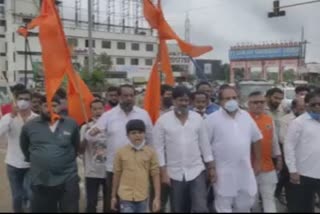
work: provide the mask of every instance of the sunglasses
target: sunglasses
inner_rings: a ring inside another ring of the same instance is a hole
[[[320,107],[320,103],[310,103],[310,105],[309,103],[310,107]]]

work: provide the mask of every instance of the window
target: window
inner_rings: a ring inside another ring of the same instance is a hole
[[[12,35],[12,41],[14,44],[15,40],[15,32],[13,32]]]
[[[116,64],[119,65],[124,65],[125,63],[125,59],[123,58],[117,58],[116,60]]]
[[[16,54],[17,53],[13,52],[13,61],[16,62]]]
[[[85,40],[85,47],[88,48],[89,46],[89,40]],[[92,40],[92,47],[95,48],[95,40]]]
[[[0,0],[0,4],[4,4],[4,0]]]
[[[23,23],[27,23],[26,24],[31,22],[33,20],[29,18],[23,18],[22,21]]]
[[[117,49],[121,50],[125,50],[126,48],[126,43],[124,42],[118,42],[117,45]]]
[[[78,45],[78,40],[75,38],[68,38],[68,43],[70,46],[77,47]]]
[[[107,49],[111,49],[111,41],[102,41],[102,48]]]
[[[154,45],[152,44],[147,44],[146,47],[146,51],[150,52],[154,51]]]
[[[0,20],[0,26],[6,26],[6,21],[4,20]]]
[[[5,14],[5,10],[3,5],[0,5],[0,14],[3,15]]]
[[[1,34],[0,37],[1,38],[5,38],[5,35]]]
[[[146,67],[147,66],[151,66],[153,64],[153,60],[151,59],[146,59],[145,62]]]
[[[138,51],[140,50],[140,47],[138,43],[132,43],[131,46],[131,50]]]
[[[6,53],[0,53],[0,56],[6,56]]]
[[[139,65],[139,60],[140,59],[135,58],[131,59],[131,65]]]

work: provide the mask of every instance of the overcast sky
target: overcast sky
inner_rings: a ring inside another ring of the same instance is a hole
[[[305,30],[305,37],[310,43],[307,50],[307,62],[315,61],[320,62],[320,3],[300,6],[286,9],[287,16],[278,18],[268,18],[266,13],[272,10],[273,0],[163,0],[163,6],[168,21],[182,37],[184,34],[184,28],[185,12],[194,8],[200,8],[190,11],[191,29],[191,41],[196,44],[211,44],[216,49],[207,57],[212,57],[226,61],[228,60],[228,50],[230,46],[243,42],[260,42],[269,41],[273,42],[280,41],[300,40],[301,36],[301,27],[304,26]],[[308,0],[281,0],[281,5],[286,5],[299,2],[305,2]]]
[[[273,0],[162,0],[165,17],[179,35],[184,37],[186,11],[190,11],[189,15],[191,22],[191,39],[192,43],[202,45],[211,45],[215,48],[213,52],[203,57],[208,58],[221,59],[226,62],[228,59],[228,51],[230,46],[243,42],[260,43],[267,41],[271,42],[290,41],[299,41],[301,37],[301,29],[303,25],[305,29],[305,37],[310,43],[307,48],[307,62],[320,62],[320,11],[320,3],[317,3],[290,8],[285,9],[287,14],[285,17],[271,18],[267,18],[267,13],[272,10]],[[280,5],[286,5],[301,2],[305,2],[310,0],[281,0]],[[65,0],[64,4],[73,2]]]

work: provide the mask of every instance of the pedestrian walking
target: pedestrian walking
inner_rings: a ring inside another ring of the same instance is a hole
[[[152,212],[158,212],[160,208],[160,172],[157,155],[153,148],[146,144],[145,137],[146,128],[145,123],[141,120],[130,120],[126,126],[127,135],[129,139],[129,144],[119,149],[116,154],[114,162],[114,170],[112,194],[112,209],[117,210],[118,197],[120,201],[120,213],[144,213],[148,211],[149,186],[150,178],[152,178],[153,188],[155,193],[152,204]]]
[[[42,97],[42,104],[41,115],[25,124],[22,130],[20,138],[20,145],[26,161],[30,163],[30,174],[32,193],[32,201],[31,205],[33,213],[60,212],[79,212],[79,180],[76,159],[80,142],[80,136],[77,123],[73,119],[62,116],[52,123],[50,114],[48,110],[47,102],[45,97]],[[52,100],[52,106],[56,114],[60,114],[60,101],[57,97]]]
[[[13,211],[17,213],[24,212],[28,206],[28,203],[31,197],[31,192],[30,187],[28,181],[28,173],[30,165],[26,162],[23,154],[20,147],[20,138],[19,138],[23,125],[28,121],[33,119],[39,116],[31,111],[31,98],[32,100],[31,92],[25,89],[24,90],[20,90],[15,93],[16,105],[12,108],[11,113],[8,113],[1,118],[0,123],[0,136],[6,135],[8,140],[8,144],[5,161],[7,165],[7,173],[10,185],[12,197],[12,201]]]
[[[119,93],[119,105],[109,111],[104,113],[98,120],[96,124],[89,130],[87,131],[85,136],[86,140],[91,141],[95,141],[99,137],[99,133],[103,133],[106,137],[107,143],[107,155],[106,168],[107,174],[106,178],[107,186],[106,206],[107,212],[111,212],[111,195],[112,191],[113,169],[113,163],[116,152],[118,149],[128,144],[129,140],[126,134],[126,126],[127,122],[133,119],[140,119],[145,122],[146,128],[146,143],[151,146],[152,142],[152,123],[150,118],[147,112],[139,107],[135,106],[135,90],[133,86],[129,85],[123,85],[119,87],[118,95]]]
[[[180,86],[173,89],[173,94],[174,110],[168,112],[162,115],[158,120],[154,129],[154,138],[155,146],[159,159],[161,170],[161,178],[163,184],[170,186],[171,191],[170,195],[172,212],[184,212],[188,213],[193,212],[208,212],[207,203],[207,182],[213,183],[214,179],[214,169],[213,158],[209,143],[204,121],[198,113],[189,110],[190,100],[190,91],[184,87]],[[208,179],[205,175],[208,174]]]
[[[220,90],[219,95],[219,99],[221,107],[220,110],[208,116],[206,120],[209,138],[211,144],[216,166],[216,172],[217,180],[214,186],[215,192],[215,205],[217,212],[249,212],[254,203],[257,192],[257,185],[255,175],[259,174],[261,165],[260,160],[260,143],[262,135],[256,124],[249,114],[239,108],[238,100],[238,96],[234,88],[228,86]],[[251,153],[252,149],[255,157],[253,167],[251,161]]]

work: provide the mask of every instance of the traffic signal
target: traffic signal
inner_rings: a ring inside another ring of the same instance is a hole
[[[269,12],[268,15],[269,18],[283,16],[287,15],[286,14],[286,12],[285,11],[281,11],[280,8],[280,4],[279,0],[275,0],[273,3],[273,12]]]

